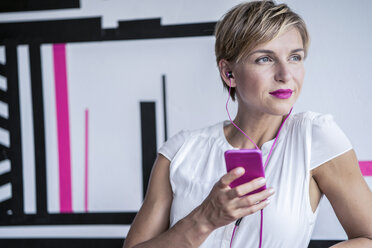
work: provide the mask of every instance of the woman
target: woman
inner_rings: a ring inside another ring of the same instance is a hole
[[[302,19],[284,4],[277,5],[270,1],[242,3],[229,11],[216,25],[216,57],[223,85],[230,89],[231,98],[238,100],[238,112],[234,121],[257,145],[262,151],[263,161],[268,161],[265,171],[266,182],[261,177],[232,189],[228,185],[243,174],[244,170],[238,168],[227,173],[223,153],[231,148],[250,149],[256,147],[238,129],[226,121],[200,130],[180,132],[169,140],[160,150],[154,166],[145,200],[130,229],[124,247],[234,247],[257,247],[260,241],[260,210],[264,209],[263,232],[263,247],[308,247],[318,210],[317,206],[324,193],[330,201],[335,212],[350,240],[335,245],[335,247],[372,247],[372,195],[360,172],[355,154],[348,139],[329,115],[307,112],[290,116],[291,110],[300,93],[304,77],[304,66],[303,61],[306,56],[309,40],[305,24]],[[266,184],[269,188],[256,194],[243,196]],[[238,229],[234,228],[235,221],[243,217]],[[274,151],[268,156],[272,147]]]

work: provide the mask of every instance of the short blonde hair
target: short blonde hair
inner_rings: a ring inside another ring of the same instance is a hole
[[[296,27],[301,36],[306,57],[309,44],[309,35],[305,24],[302,18],[291,10],[286,4],[276,4],[270,0],[264,0],[262,1],[257,1],[242,3],[234,7],[225,14],[217,23],[215,29],[215,35],[216,39],[215,46],[215,50],[217,65],[222,58],[233,63],[238,63],[242,62],[243,58],[251,52],[256,47],[261,44],[271,41],[290,27]],[[232,99],[235,100],[235,88],[232,88],[230,94]],[[229,88],[221,77],[224,87]]]

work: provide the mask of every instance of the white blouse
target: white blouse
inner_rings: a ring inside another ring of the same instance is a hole
[[[318,209],[313,213],[310,203],[309,193],[310,171],[320,165],[352,149],[351,143],[330,115],[326,115],[308,111],[290,115],[283,126],[270,159],[265,169],[267,186],[275,188],[275,193],[270,199],[270,204],[263,210],[263,236],[262,247],[268,248],[283,247],[308,247],[318,211]],[[170,181],[173,193],[173,199],[170,216],[170,226],[172,226],[187,215],[207,197],[213,186],[226,172],[224,156],[225,150],[234,149],[225,138],[223,128],[230,121],[225,121],[209,127],[193,131],[182,131],[171,138],[159,149],[159,153],[163,155],[171,161],[170,168]],[[232,248],[258,247],[259,243],[260,221],[260,210],[254,214],[244,217],[234,236]],[[219,228],[212,232],[200,247],[205,248],[229,247],[234,225],[234,221],[228,225]],[[263,144],[261,148],[263,160],[265,162],[274,139]]]

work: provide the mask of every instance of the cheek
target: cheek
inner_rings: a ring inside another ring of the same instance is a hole
[[[305,72],[304,68],[300,68],[297,70],[295,70],[294,75],[293,73],[295,81],[299,88],[300,87],[301,87],[303,83],[304,80]]]
[[[295,80],[294,80],[296,85],[297,89],[296,88],[297,91],[295,95],[296,95],[296,99],[298,98],[302,90],[303,83],[305,74],[304,70],[299,70],[295,76]]]
[[[260,83],[259,83],[262,79],[255,74],[248,74],[250,75],[245,75],[237,86],[237,90],[241,92],[241,94],[247,95],[254,94],[256,93],[259,88]]]

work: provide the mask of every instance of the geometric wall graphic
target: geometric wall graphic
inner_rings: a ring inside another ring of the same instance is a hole
[[[364,176],[372,176],[372,161],[359,161],[359,165],[362,173]]]
[[[16,1],[8,0],[2,0],[0,3],[0,12],[13,12],[24,11],[47,10],[60,9],[75,8],[79,8],[80,6],[79,0],[66,0],[62,1],[52,0],[47,1],[39,0],[20,0]]]
[[[104,89],[104,81],[96,87],[102,87],[102,96],[90,96],[88,87],[69,79],[74,72],[69,68],[75,68],[69,60],[68,52],[69,46],[74,47],[73,43],[62,43],[73,37],[72,42],[84,41],[140,39],[145,38],[212,35],[214,23],[196,24],[172,26],[160,26],[160,19],[139,21],[121,22],[117,30],[105,30],[101,33],[99,18],[84,20],[74,20],[0,24],[0,34],[9,39],[5,44],[7,64],[3,66],[1,71],[6,77],[10,87],[3,94],[3,100],[9,100],[9,118],[12,123],[10,133],[11,143],[16,145],[2,148],[5,159],[10,152],[18,155],[11,158],[11,171],[2,176],[2,181],[11,181],[12,197],[1,203],[1,225],[57,224],[75,223],[116,224],[130,224],[135,214],[133,211],[108,210],[102,202],[108,202],[106,206],[114,206],[115,202],[93,200],[99,196],[89,195],[96,188],[88,175],[95,173],[94,167],[87,167],[97,161],[87,158],[88,154],[97,154],[97,146],[94,142],[96,128],[103,133],[102,125],[108,128],[106,134],[110,135],[113,123],[103,117],[95,116],[94,108],[84,106],[79,116],[82,127],[80,132],[74,127],[76,106],[73,105],[75,92],[88,92],[87,97],[91,97],[97,108],[105,104],[105,96],[109,95]],[[29,59],[29,84],[33,114],[31,128],[33,125],[34,171],[35,177],[34,192],[38,192],[34,200],[35,214],[29,215],[23,211],[23,195],[21,138],[18,87],[18,74],[17,59]],[[141,124],[142,147],[139,151],[143,154],[137,160],[142,162],[143,178],[135,181],[142,181],[144,185],[137,185],[143,189],[143,194],[135,202],[139,205],[146,189],[151,167],[156,155],[156,123],[155,102],[140,100],[134,108],[140,113]],[[81,151],[87,154],[74,156],[71,152],[73,146],[88,141],[89,136],[90,146],[87,142]],[[160,74],[158,80],[159,86],[165,96],[165,85]],[[84,177],[82,181],[75,178],[82,170]],[[76,32],[76,25],[90,32]],[[122,92],[124,100],[132,95],[128,92]],[[17,55],[17,46],[28,43],[22,47]],[[59,32],[57,36],[55,30],[66,30],[66,34]],[[128,122],[134,117],[126,115]],[[127,154],[133,153],[128,146]],[[54,45],[42,44],[51,41]],[[80,141],[75,141],[73,137],[79,137]],[[137,205],[129,209],[138,209]],[[119,111],[113,115],[120,116]],[[51,132],[56,137],[50,137]],[[104,35],[96,36],[99,32]],[[83,187],[77,186],[82,182]],[[99,98],[104,100],[101,104]],[[35,44],[35,39],[40,40]],[[90,82],[90,87],[95,86]],[[6,93],[13,94],[9,97]],[[126,197],[116,197],[122,199]]]

